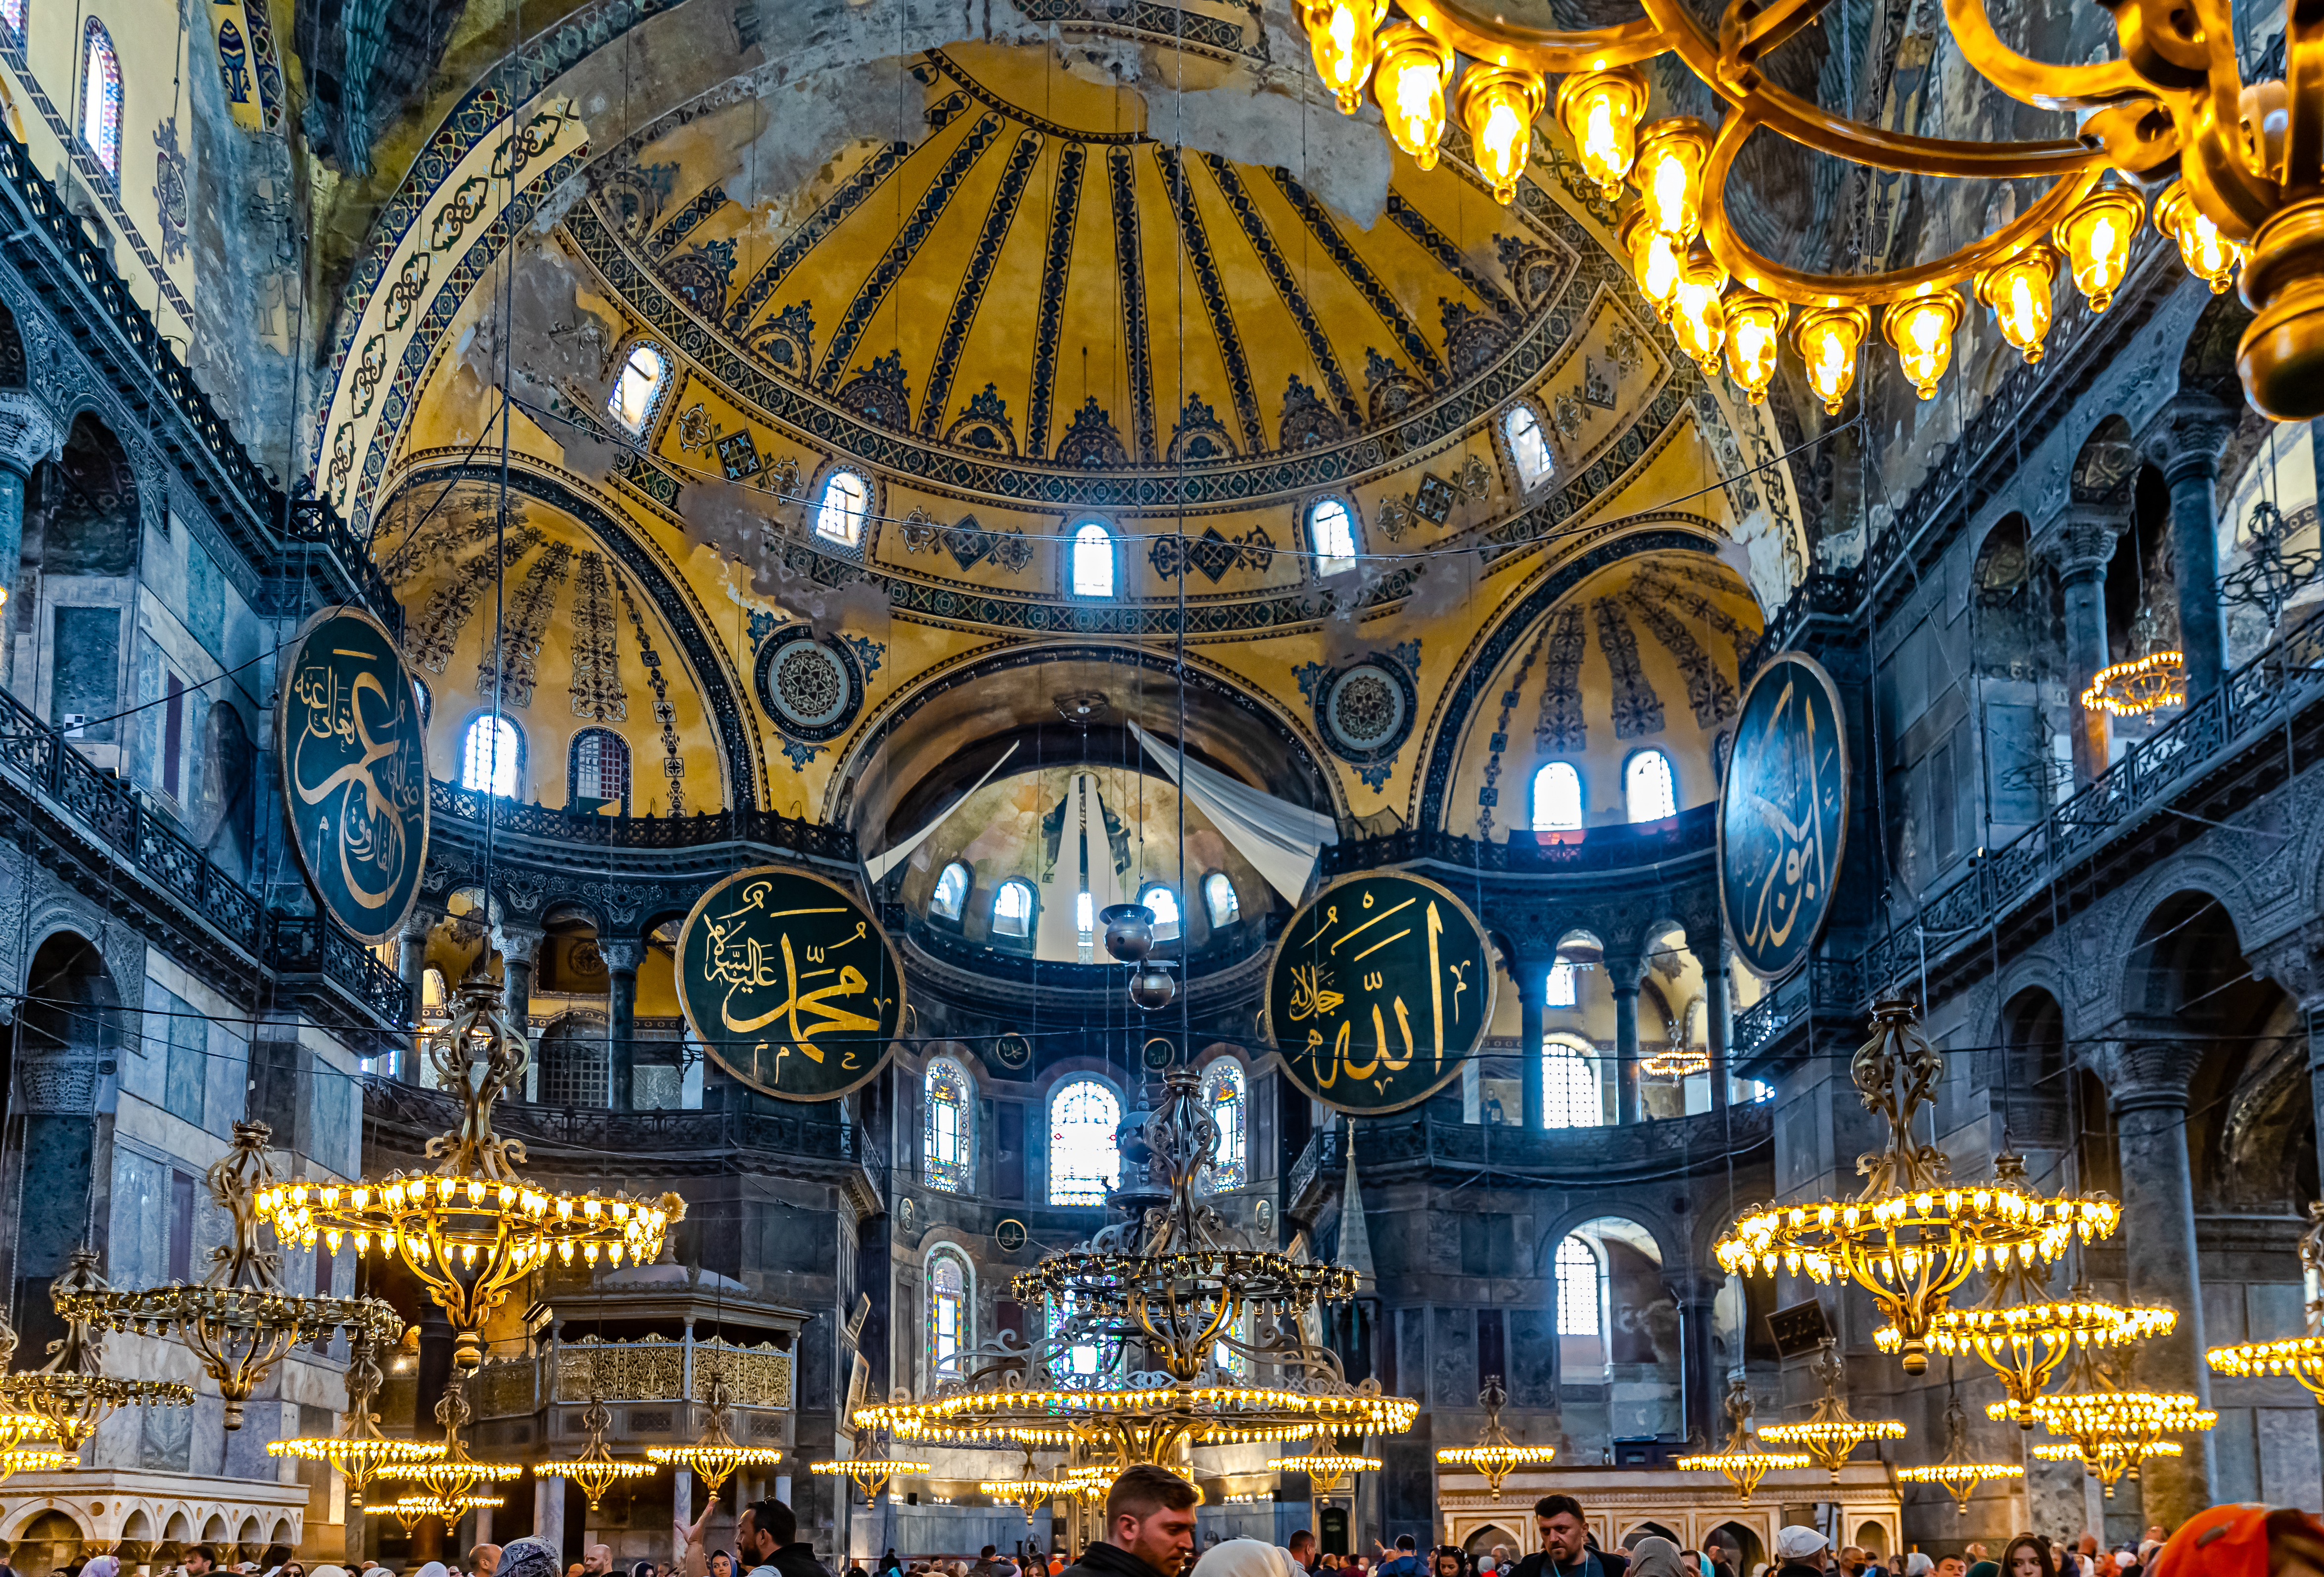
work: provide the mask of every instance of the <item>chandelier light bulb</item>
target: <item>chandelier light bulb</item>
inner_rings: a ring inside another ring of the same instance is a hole
[[[2183,179],[2168,188],[2155,204],[2153,217],[2157,229],[2172,239],[2188,271],[2205,281],[2214,295],[2226,293],[2243,258],[2242,248],[2221,233],[2215,222],[2198,207]]]
[[[1456,92],[1456,111],[1472,140],[1472,154],[1477,171],[1491,183],[1497,200],[1505,206],[1512,202],[1530,154],[1530,124],[1544,106],[1545,89],[1541,78],[1525,71],[1473,64],[1462,76]]]
[[[1728,279],[1707,252],[1698,251],[1681,270],[1672,296],[1671,324],[1681,348],[1702,367],[1706,376],[1717,376],[1724,340],[1725,313],[1720,296]]]
[[[1810,387],[1824,402],[1827,414],[1837,415],[1853,380],[1857,353],[1869,325],[1869,311],[1859,305],[1813,308],[1802,315],[1794,330],[1794,344],[1805,364]]]
[[[1303,23],[1308,34],[1314,63],[1322,80],[1334,94],[1342,114],[1352,115],[1360,108],[1362,92],[1376,60],[1376,32],[1384,9],[1378,0],[1310,0],[1302,6]]]
[[[1371,88],[1392,140],[1425,171],[1434,168],[1446,119],[1446,90],[1453,67],[1452,50],[1416,24],[1405,22],[1380,32]]]
[[[2052,304],[2058,255],[2047,245],[2036,244],[1978,275],[1975,287],[1978,301],[1992,309],[2002,336],[2031,364],[2042,360],[2044,341],[2052,320]]]
[[[1687,247],[1700,232],[1702,217],[1701,177],[1712,142],[1708,126],[1695,117],[1677,116],[1653,122],[1642,131],[1631,178],[1641,192],[1643,208],[1651,225],[1680,248]]]
[[[1730,290],[1723,300],[1727,363],[1729,378],[1744,390],[1748,402],[1757,406],[1764,401],[1778,364],[1782,327],[1790,309],[1784,303],[1747,290]]]
[[[1618,239],[1631,259],[1634,280],[1660,319],[1668,322],[1683,270],[1682,260],[1670,237],[1654,227],[1644,207],[1632,209],[1618,230]]]
[[[1960,298],[1952,290],[1941,290],[1891,304],[1884,312],[1884,333],[1898,352],[1900,365],[1922,400],[1931,400],[1950,364],[1952,336],[1963,311]]]
[[[2094,313],[2104,313],[2127,272],[2132,241],[2145,216],[2141,198],[2127,187],[2114,184],[2092,191],[2053,230],[2053,242],[2066,256],[2074,282]]]
[[[1570,75],[1561,81],[1554,102],[1556,117],[1572,140],[1584,171],[1600,184],[1601,195],[1609,203],[1617,199],[1637,158],[1638,123],[1647,101],[1647,83],[1642,72],[1630,66]]]

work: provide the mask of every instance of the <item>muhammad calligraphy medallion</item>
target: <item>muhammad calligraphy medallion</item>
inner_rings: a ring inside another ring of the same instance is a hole
[[[1787,975],[1806,958],[1832,908],[1845,843],[1850,768],[1836,687],[1824,669],[1807,656],[1785,651],[1757,673],[1744,698],[1722,788],[1718,823],[1720,891],[1726,932],[1736,956],[1753,974],[1770,981]]]
[[[1295,1082],[1317,1100],[1356,1115],[1392,1112],[1421,1102],[1447,1084],[1477,1048],[1491,1019],[1496,986],[1487,939],[1475,918],[1449,890],[1424,878],[1393,872],[1370,872],[1340,879],[1298,911],[1286,927],[1269,972],[1266,1022]]]
[[[726,1072],[761,1093],[793,1102],[825,1102],[849,1093],[872,1079],[884,1065],[903,1017],[904,990],[901,964],[886,936],[850,890],[817,875],[779,866],[740,872],[708,890],[691,911],[678,939],[676,973],[682,1010],[696,1039]]]
[[[287,677],[278,735],[282,787],[293,847],[320,908],[357,939],[374,945],[397,936],[418,892],[428,851],[429,785],[424,730],[411,680],[391,634],[371,613],[343,605],[319,613],[306,624],[281,670]]]

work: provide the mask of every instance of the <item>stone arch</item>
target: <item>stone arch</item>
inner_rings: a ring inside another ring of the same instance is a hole
[[[2118,412],[2110,412],[2096,424],[2077,452],[2070,471],[2070,499],[2074,503],[2094,504],[2121,502],[2140,462],[2127,420]]]
[[[2178,861],[2151,885],[2163,890],[2161,899],[2133,905],[2129,912],[2143,914],[2124,950],[2119,1000],[2122,1011],[2153,1018],[2173,1017],[2200,1006],[2245,967],[2238,923],[2225,895],[2236,885],[2229,880],[2215,884],[2200,880],[2206,872]]]
[[[2023,986],[2004,1001],[1997,1037],[1998,1066],[1991,1083],[2002,1098],[2007,1144],[2055,1148],[2069,1138],[2070,1058],[2062,1002],[2046,984]]]
[[[53,1571],[69,1566],[78,1560],[87,1540],[93,1536],[93,1530],[83,1526],[73,1512],[61,1506],[52,1504],[32,1510],[13,1536],[12,1563],[21,1563],[20,1569],[32,1572]]]
[[[27,501],[23,553],[27,561],[37,561],[44,576],[117,576],[128,574],[137,560],[141,506],[134,470],[122,441],[92,412],[84,410],[73,420],[60,455],[36,466]]]
[[[540,1103],[595,1110],[610,1105],[611,1074],[606,1020],[602,1013],[582,1008],[568,1010],[544,1028],[539,1039],[540,1071],[536,1091]]]
[[[1473,1557],[1489,1554],[1496,1545],[1506,1545],[1513,1552],[1523,1548],[1523,1541],[1517,1536],[1492,1524],[1488,1524],[1469,1536],[1463,1546],[1468,1554]]]

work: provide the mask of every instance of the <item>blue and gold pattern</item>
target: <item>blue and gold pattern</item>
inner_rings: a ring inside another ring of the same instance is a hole
[[[1845,844],[1850,767],[1836,687],[1821,665],[1801,653],[1786,651],[1761,669],[1746,693],[1722,785],[1718,822],[1720,893],[1726,931],[1737,959],[1763,980],[1780,980],[1803,963],[1833,905]]]

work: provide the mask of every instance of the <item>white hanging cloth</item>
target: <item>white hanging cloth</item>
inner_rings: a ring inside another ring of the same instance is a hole
[[[866,860],[865,866],[872,881],[875,885],[899,863],[908,857],[953,815],[1009,761],[1019,746],[1013,741],[1003,753],[970,789],[964,793],[949,807],[906,841]]]
[[[1337,843],[1336,824],[1331,816],[1309,810],[1255,788],[1189,758],[1181,765],[1177,753],[1160,745],[1132,721],[1128,726],[1159,768],[1277,891],[1296,905],[1302,899],[1323,846]]]

